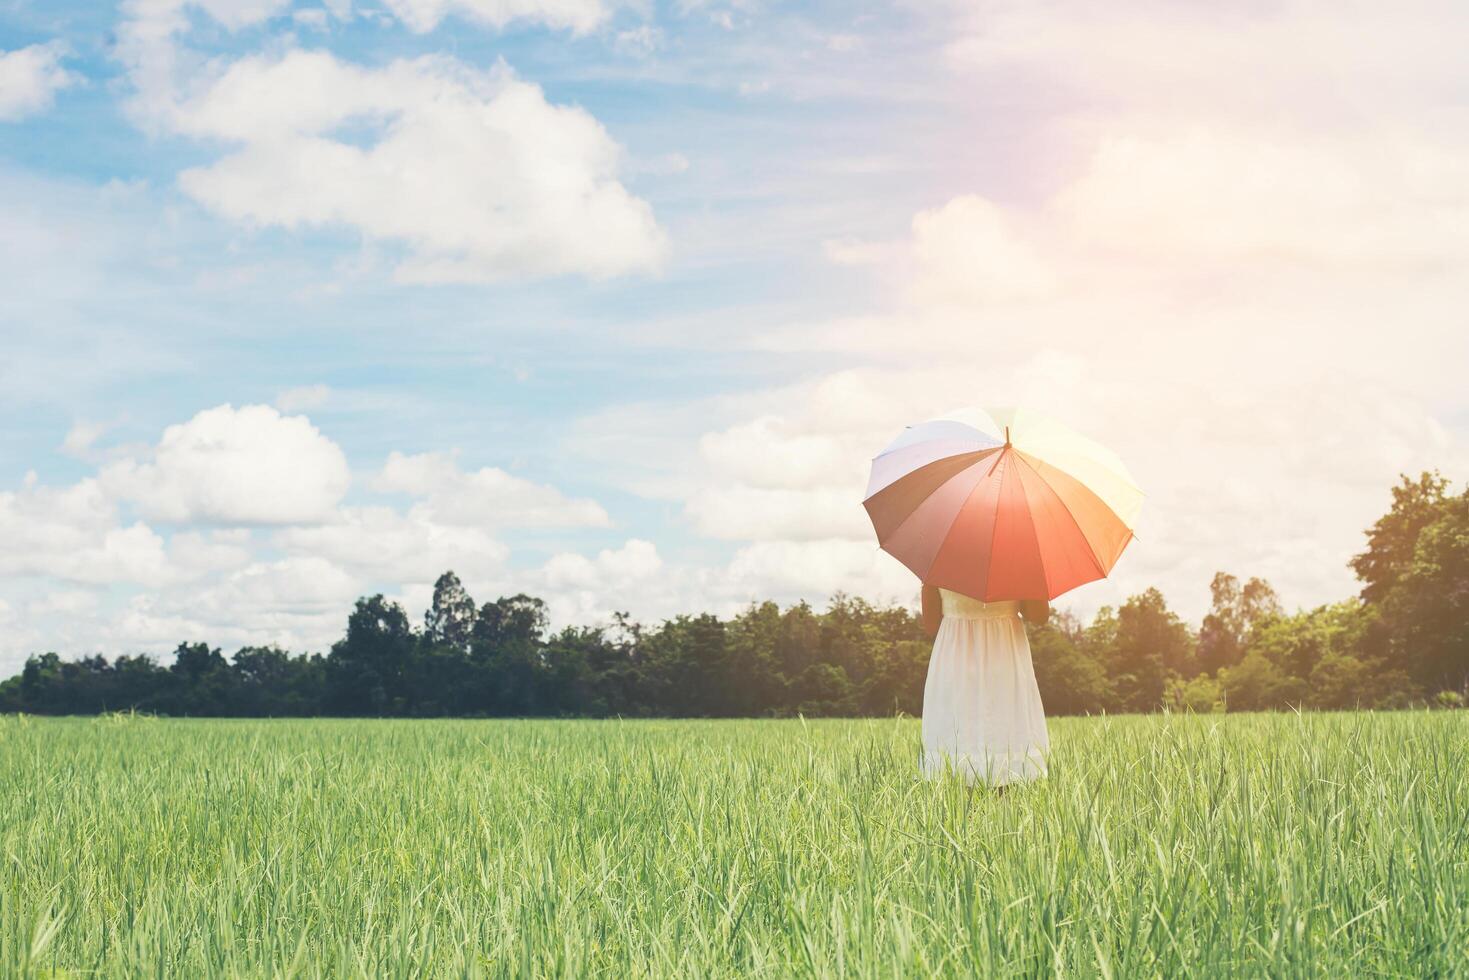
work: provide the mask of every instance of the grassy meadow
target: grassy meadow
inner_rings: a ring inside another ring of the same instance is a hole
[[[1052,778],[1000,794],[916,781],[917,721],[249,721],[0,717],[0,976],[886,976],[940,975],[1213,976],[1469,976],[1469,712],[1075,718],[1054,719]]]

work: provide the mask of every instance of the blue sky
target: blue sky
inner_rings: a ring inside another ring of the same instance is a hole
[[[755,597],[822,600],[836,590],[909,600],[907,573],[874,549],[859,508],[864,461],[903,425],[960,404],[1023,402],[1051,411],[1120,450],[1150,494],[1142,538],[1109,582],[1086,587],[1068,600],[1081,612],[1158,583],[1188,616],[1200,614],[1214,569],[1270,576],[1292,605],[1350,594],[1345,564],[1398,472],[1432,465],[1463,478],[1467,401],[1461,390],[1469,203],[1461,13],[1446,3],[1347,13],[1304,2],[1223,7],[1151,3],[932,4],[616,3],[611,0],[131,0],[115,5],[7,0],[0,12],[0,497],[0,669],[34,649],[166,650],[185,638],[320,647],[338,631],[352,596],[381,589],[420,612],[438,559],[453,562],[479,598],[524,589],[546,595],[559,622],[735,607]]]

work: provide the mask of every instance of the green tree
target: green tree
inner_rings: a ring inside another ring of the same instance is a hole
[[[788,608],[781,617],[780,629],[777,641],[776,656],[784,676],[790,678],[798,676],[810,665],[816,661],[821,651],[821,626],[816,614],[809,604],[803,601]]]
[[[62,662],[60,657],[55,651],[29,656],[22,670],[20,684],[20,696],[23,708],[40,713],[52,713],[61,701],[61,684]]]
[[[1302,703],[1306,688],[1305,682],[1288,674],[1276,664],[1259,652],[1252,652],[1236,665],[1219,671],[1219,684],[1223,688],[1227,710],[1267,710],[1296,706]]]
[[[1031,651],[1039,689],[1047,712],[1051,714],[1085,714],[1098,713],[1106,709],[1113,699],[1112,687],[1103,664],[1085,653],[1064,629],[1050,623],[1040,627],[1028,627]]]
[[[855,692],[847,673],[841,666],[829,663],[816,663],[807,668],[795,681],[792,686],[797,702],[797,712],[811,716],[845,716],[855,713]]]
[[[1289,615],[1274,615],[1256,626],[1250,633],[1248,649],[1264,656],[1290,675],[1301,679],[1310,678],[1319,661],[1330,655],[1365,656],[1365,637],[1372,627],[1375,614],[1357,599],[1343,602]]]
[[[476,702],[495,715],[536,715],[543,711],[543,646],[548,620],[545,603],[540,599],[522,593],[483,604],[478,614],[471,636],[471,658],[476,668]]]
[[[263,647],[243,647],[233,655],[231,669],[235,676],[235,703],[238,711],[249,716],[296,716],[317,714],[323,710],[322,697],[325,673],[323,659],[318,655],[294,656],[276,646]],[[119,658],[114,669],[121,675],[125,658]]]
[[[1380,603],[1399,585],[1414,560],[1422,530],[1443,515],[1449,487],[1449,481],[1436,472],[1423,472],[1416,481],[1403,474],[1391,492],[1392,500],[1389,512],[1377,520],[1366,533],[1368,541],[1366,550],[1350,559],[1349,565],[1363,583],[1362,598],[1369,603]]]
[[[1380,610],[1384,647],[1389,660],[1427,690],[1469,690],[1469,488],[1457,495],[1450,494],[1447,481],[1436,473],[1423,473],[1416,482],[1405,477],[1393,491],[1392,508],[1368,532],[1367,550],[1353,558],[1351,566],[1363,582],[1362,597]]]
[[[768,714],[783,713],[789,702],[788,684],[779,655],[781,636],[781,611],[776,603],[767,601],[759,604],[752,603],[729,622],[726,637],[731,687],[729,703],[740,714]]]
[[[327,660],[328,705],[333,711],[351,715],[400,715],[406,712],[409,674],[416,647],[416,638],[405,612],[400,606],[379,594],[358,600],[349,618],[346,636],[334,645]]]
[[[1444,502],[1442,515],[1421,530],[1412,560],[1397,583],[1385,595],[1381,604],[1385,621],[1392,626],[1387,648],[1394,659],[1408,666],[1418,681],[1432,689],[1469,691],[1469,490],[1462,495]]]
[[[1242,588],[1236,576],[1220,571],[1216,573],[1210,585],[1211,608],[1202,621],[1198,638],[1197,670],[1206,673],[1215,673],[1221,668],[1235,665],[1245,656],[1253,633],[1260,625],[1281,613],[1278,597],[1267,581],[1251,577]]]
[[[1128,599],[1117,611],[1114,624],[1106,625],[1111,636],[1101,659],[1111,672],[1116,701],[1120,710],[1145,712],[1155,710],[1162,705],[1168,676],[1191,673],[1194,647],[1194,638],[1187,626],[1169,609],[1163,596],[1155,587]]]
[[[1165,697],[1169,706],[1176,710],[1198,713],[1212,713],[1225,711],[1225,696],[1223,687],[1215,677],[1207,674],[1201,674],[1191,678],[1174,677],[1169,680]]]
[[[463,651],[468,651],[476,619],[476,607],[474,601],[453,571],[447,571],[439,577],[435,584],[432,602],[424,617],[424,633],[431,642]]]
[[[234,676],[219,649],[210,647],[205,643],[180,643],[176,649],[170,671],[176,680],[176,692],[171,702],[174,713],[217,716],[231,713]]]
[[[658,629],[645,637],[646,666],[652,702],[661,713],[677,716],[711,717],[729,714],[734,708],[729,686],[730,676],[726,624],[714,615],[703,614],[696,616],[681,615],[667,621]]]
[[[1370,688],[1372,669],[1370,664],[1350,654],[1328,653],[1312,667],[1305,701],[1311,707],[1327,709],[1345,709],[1370,707]]]

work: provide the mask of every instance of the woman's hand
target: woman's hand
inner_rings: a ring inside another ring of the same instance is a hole
[[[924,634],[930,638],[936,637],[942,618],[942,600],[937,587],[925,583],[922,588],[921,599],[921,621]]]
[[[1042,626],[1048,621],[1050,614],[1050,606],[1048,600],[1040,599],[1036,600],[1022,600],[1020,606],[1020,612],[1023,619],[1028,623],[1035,626]]]

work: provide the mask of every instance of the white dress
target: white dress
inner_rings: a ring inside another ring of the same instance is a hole
[[[931,778],[953,771],[971,783],[978,781],[998,785],[1044,777],[1049,743],[1045,719],[1024,625],[1019,616],[1019,602],[1010,601],[986,603],[948,590],[940,590],[943,616],[930,661],[924,695],[922,726],[924,749],[922,772]]]

